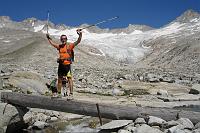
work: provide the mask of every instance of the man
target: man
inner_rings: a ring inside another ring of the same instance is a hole
[[[71,65],[69,64],[72,64],[72,56],[74,47],[78,45],[81,41],[82,37],[82,33],[80,28],[79,30],[78,28],[77,33],[79,36],[76,42],[73,43],[67,42],[67,36],[65,35],[61,35],[60,39],[61,43],[62,44],[60,44],[53,42],[49,35],[50,34],[46,34],[46,36],[50,44],[54,47],[59,51],[59,57],[57,61],[59,63],[58,70],[58,85],[57,87],[58,97],[61,97],[61,90],[63,78],[63,76],[67,76],[68,80],[69,88],[69,96],[73,96],[73,85],[71,73]]]

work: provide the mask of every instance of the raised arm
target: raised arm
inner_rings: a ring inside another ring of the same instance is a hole
[[[81,29],[77,29],[77,33],[79,36],[76,42],[74,42],[74,44],[75,46],[79,44],[80,43],[82,38],[82,34]]]
[[[50,34],[46,34],[46,36],[50,44],[54,47],[58,49],[59,49],[59,44],[56,43],[52,41],[52,38],[48,35]]]

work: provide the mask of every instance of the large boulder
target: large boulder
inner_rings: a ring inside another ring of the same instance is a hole
[[[18,110],[13,106],[9,104],[7,106],[6,103],[0,103],[0,109],[1,113],[0,118],[0,126],[1,130],[4,130],[4,132],[16,132],[21,131],[25,126],[26,128],[26,126],[23,121],[21,117],[21,114],[19,114]]]
[[[29,72],[24,71],[20,72],[13,72],[9,79],[9,84],[15,87],[16,88],[20,88],[22,92],[27,93],[44,94],[48,91],[48,89],[45,84],[47,81],[43,78],[42,77],[42,76],[36,73],[32,72]]]
[[[166,121],[160,118],[153,116],[149,116],[148,125],[155,126],[161,126],[166,123]]]
[[[200,84],[194,84],[190,90],[189,93],[192,94],[200,94]]]
[[[176,121],[178,122],[182,125],[183,125],[185,129],[193,129],[194,127],[193,123],[187,118],[181,118]]]
[[[158,129],[150,127],[149,125],[144,124],[142,125],[137,128],[136,127],[135,133],[164,133]]]

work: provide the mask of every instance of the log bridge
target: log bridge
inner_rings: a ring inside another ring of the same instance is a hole
[[[160,108],[144,107],[132,106],[128,105],[124,106],[120,105],[112,105],[97,103],[85,101],[75,100],[69,100],[62,98],[56,98],[52,99],[51,97],[47,96],[41,96],[35,95],[25,94],[10,92],[2,92],[1,95],[1,101],[15,106],[22,107],[27,108],[25,107],[36,108],[45,109],[71,113],[84,115],[96,117],[99,117],[99,113],[102,118],[115,119],[125,119],[134,120],[139,117],[148,118],[148,116],[156,116],[161,118],[167,121],[172,120],[178,119],[179,117],[188,118],[194,123],[196,123],[200,121],[200,112],[186,111],[182,110],[178,110],[166,108]],[[97,107],[98,104],[98,109]]]

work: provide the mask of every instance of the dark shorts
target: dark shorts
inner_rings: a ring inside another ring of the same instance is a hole
[[[58,76],[67,76],[67,75],[70,70],[70,64],[68,65],[59,64],[58,69]]]

